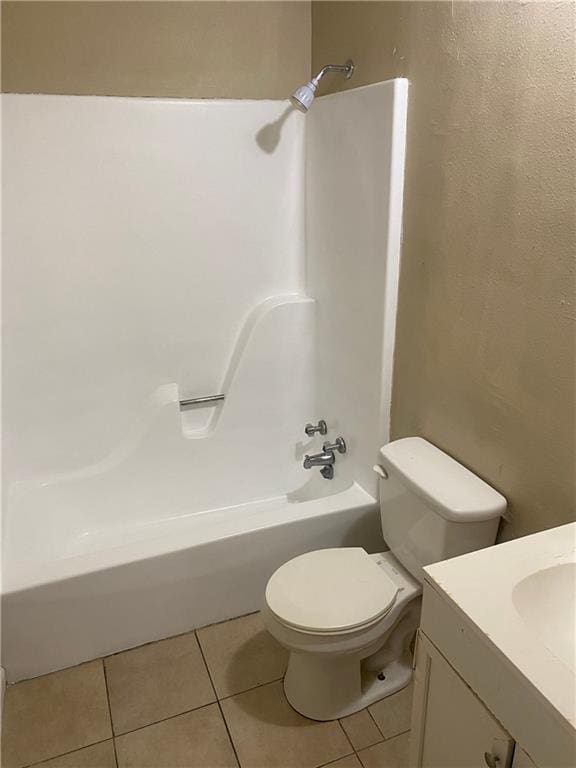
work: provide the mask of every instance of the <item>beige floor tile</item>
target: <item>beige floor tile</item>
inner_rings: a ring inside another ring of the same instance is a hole
[[[218,705],[214,704],[208,706],[115,738],[119,768],[236,768],[237,762]]]
[[[345,757],[339,759],[328,764],[321,768],[362,768],[359,758],[356,755],[352,754]]]
[[[285,671],[288,654],[265,629],[260,614],[254,614],[204,628],[196,631],[213,681],[219,698],[242,692],[261,684],[269,683],[282,677]]]
[[[408,732],[360,751],[358,755],[364,768],[407,768],[408,764],[409,736]]]
[[[351,747],[338,721],[322,723],[311,721],[296,713],[285,699],[281,681],[265,685],[223,700],[221,704],[242,768],[310,768],[322,765],[351,753]]]
[[[31,766],[31,768],[116,768],[116,763],[113,742],[112,740],[108,740],[56,758]]]
[[[397,693],[384,699],[369,707],[369,710],[385,738],[388,739],[393,737],[410,729],[412,699],[413,685],[411,684]]]
[[[2,742],[3,768],[12,768],[29,765],[75,750],[112,737],[102,661],[95,661],[9,686],[6,692]]]
[[[383,737],[377,726],[367,710],[363,710],[340,720],[340,721],[355,750],[359,750],[373,745],[383,740]]]
[[[216,699],[194,632],[120,653],[105,659],[105,664],[114,732],[120,734],[205,705]]]

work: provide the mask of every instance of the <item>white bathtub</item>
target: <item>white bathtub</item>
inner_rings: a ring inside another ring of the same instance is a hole
[[[302,295],[267,299],[250,314],[236,344],[223,385],[226,397],[200,426],[192,422],[196,415],[180,408],[181,392],[176,384],[161,385],[142,404],[137,418],[120,441],[99,460],[82,466],[16,480],[8,487],[8,509],[3,521],[3,617],[2,660],[9,682],[41,674],[259,609],[267,578],[285,560],[314,548],[358,544],[376,552],[382,545],[376,501],[354,479],[355,444],[352,439],[347,455],[337,455],[335,480],[327,481],[301,467],[303,454],[321,449],[322,438],[307,439],[303,429],[307,414],[314,415],[311,356],[316,303]]]
[[[305,551],[328,546],[359,545],[376,552],[382,545],[376,500],[356,484],[325,497],[306,498],[329,488],[315,481],[302,493],[222,509],[170,518],[140,526],[104,530],[100,534],[77,538],[66,556],[23,559],[16,542],[11,541],[10,558],[4,562],[2,650],[8,681],[13,682],[260,609],[266,579],[283,561]]]

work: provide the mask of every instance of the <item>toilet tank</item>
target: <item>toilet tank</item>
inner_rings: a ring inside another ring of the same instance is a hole
[[[374,467],[380,476],[379,491],[383,537],[393,554],[415,578],[424,581],[423,566],[493,545],[495,541],[500,518],[506,510],[507,502],[502,495],[451,457],[421,437],[410,437],[391,442],[380,449],[380,467]]]

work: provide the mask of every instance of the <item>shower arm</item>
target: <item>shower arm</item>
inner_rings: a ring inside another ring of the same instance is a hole
[[[331,64],[325,65],[315,77],[310,81],[315,90],[322,79],[328,72],[340,72],[345,73],[347,80],[352,76],[354,69],[354,63],[350,60],[343,65],[337,65]]]

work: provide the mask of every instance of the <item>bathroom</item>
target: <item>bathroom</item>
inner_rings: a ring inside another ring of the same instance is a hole
[[[576,236],[575,3],[396,1],[18,2],[2,1],[3,463],[1,622],[2,767],[16,768],[243,768],[566,767],[576,765]]]

